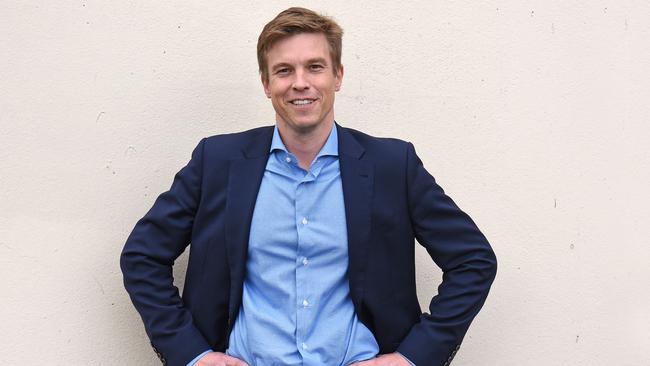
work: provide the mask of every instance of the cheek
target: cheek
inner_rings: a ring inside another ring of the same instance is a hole
[[[284,114],[288,113],[288,108],[282,103],[281,99],[275,98],[276,97],[272,98],[272,105],[275,111],[280,114],[284,115]]]
[[[280,106],[281,104],[279,100],[275,97],[272,97],[271,102],[272,100],[272,105],[276,108]]]

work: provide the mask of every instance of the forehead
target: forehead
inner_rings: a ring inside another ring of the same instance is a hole
[[[299,33],[275,42],[267,52],[267,61],[270,66],[279,63],[298,63],[317,58],[321,58],[325,60],[329,63],[331,60],[329,45],[324,34],[320,33]]]

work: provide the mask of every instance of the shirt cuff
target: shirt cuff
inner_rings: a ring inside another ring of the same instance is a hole
[[[407,357],[402,354],[398,352],[395,352],[398,354],[402,357],[412,366],[417,366],[412,362],[407,358]]]
[[[200,354],[188,363],[186,366],[192,366],[200,359],[205,355],[213,351],[210,349],[211,350],[207,350]]]

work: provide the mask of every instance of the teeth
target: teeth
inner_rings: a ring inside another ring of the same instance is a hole
[[[303,99],[305,100],[295,100],[291,102],[292,104],[297,105],[303,105],[310,104],[314,101],[307,99]]]

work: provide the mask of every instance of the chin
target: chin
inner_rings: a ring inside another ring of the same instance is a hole
[[[287,124],[289,128],[290,127],[298,131],[305,132],[309,132],[314,130],[320,126],[323,123],[319,121],[309,120],[295,121],[295,120]]]

